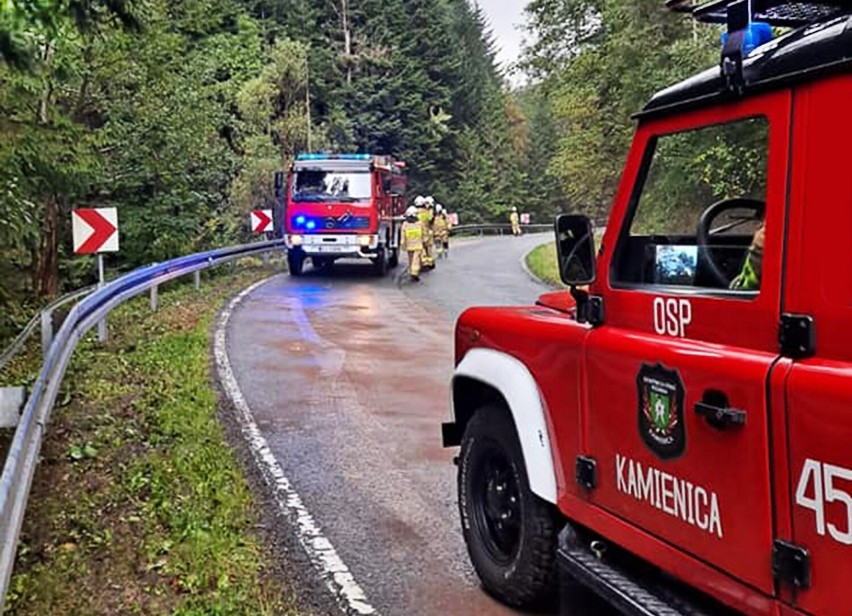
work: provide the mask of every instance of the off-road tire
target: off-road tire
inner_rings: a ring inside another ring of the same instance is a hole
[[[288,269],[291,276],[298,277],[302,275],[304,266],[305,256],[302,254],[295,252],[288,252],[287,257]]]
[[[536,608],[553,604],[556,599],[556,559],[558,524],[558,514],[554,507],[531,492],[520,444],[511,415],[505,408],[489,406],[478,410],[468,424],[462,440],[459,461],[458,483],[459,505],[463,533],[472,563],[485,590],[503,603],[518,608]],[[500,456],[495,452],[501,452],[508,464],[509,474],[516,482],[520,516],[517,547],[511,556],[498,557],[488,538],[490,531],[481,514],[477,514],[477,502],[487,502],[483,486],[474,485],[488,464],[485,460]]]

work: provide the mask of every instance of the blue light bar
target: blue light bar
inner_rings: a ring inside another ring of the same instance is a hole
[[[370,154],[340,154],[318,153],[301,153],[296,156],[297,161],[333,160],[352,160],[369,161],[374,157]]]
[[[316,222],[312,220],[307,223],[306,228],[309,230],[314,230],[316,227]]]
[[[743,42],[743,47],[742,52],[743,56],[747,56],[757,48],[773,39],[772,27],[768,23],[756,21],[753,21],[746,27]],[[722,32],[722,46],[725,47],[728,39],[728,32]]]
[[[297,226],[300,226],[304,224],[306,219],[305,218],[305,217],[301,215],[297,217],[295,221]]]

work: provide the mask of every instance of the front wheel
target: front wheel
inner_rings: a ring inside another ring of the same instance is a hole
[[[296,251],[290,251],[287,256],[288,268],[291,276],[300,277],[303,272],[305,256],[301,253]]]
[[[462,440],[458,479],[459,503],[463,533],[472,563],[486,591],[510,606],[521,608],[535,608],[554,602],[556,586],[557,513],[553,507],[536,496],[530,490],[521,449],[512,419],[507,410],[499,407],[486,407],[477,411],[467,426]]]
[[[376,276],[381,277],[386,276],[388,269],[387,253],[385,248],[381,247],[377,249],[377,253],[373,263],[374,272]]]

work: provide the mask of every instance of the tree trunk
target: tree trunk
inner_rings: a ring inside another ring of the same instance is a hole
[[[55,194],[50,194],[45,201],[41,240],[37,262],[35,287],[38,298],[51,298],[57,295],[59,288],[58,255],[58,208]]]
[[[352,42],[351,31],[349,25],[348,0],[341,0],[342,10],[341,14],[342,26],[344,37],[344,50],[347,66],[347,85],[351,85],[352,77]]]
[[[55,193],[51,192],[45,197],[39,251],[35,259],[35,272],[33,288],[38,298],[48,298],[53,297],[57,294],[59,286],[58,273],[58,207]],[[49,113],[53,91],[50,69],[52,63],[54,51],[54,40],[46,43],[42,50],[42,60],[48,71],[48,76],[42,90],[36,115],[36,122],[41,126],[49,126],[51,121]]]

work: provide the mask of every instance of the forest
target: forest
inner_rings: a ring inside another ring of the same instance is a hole
[[[630,117],[654,91],[713,63],[718,59],[718,32],[667,12],[662,0],[532,0],[526,10],[526,47],[518,68],[522,78],[510,80],[494,58],[498,47],[482,9],[466,0],[6,0],[0,8],[0,337],[14,331],[48,298],[93,281],[95,267],[90,257],[75,257],[71,251],[70,210],[79,207],[118,207],[121,226],[121,252],[107,257],[112,272],[246,239],[247,212],[273,201],[272,174],[299,150],[390,153],[409,163],[411,193],[430,192],[465,222],[502,221],[514,204],[541,223],[561,211],[581,211],[603,221],[617,183],[634,124]]]

